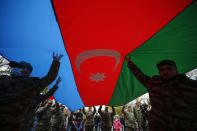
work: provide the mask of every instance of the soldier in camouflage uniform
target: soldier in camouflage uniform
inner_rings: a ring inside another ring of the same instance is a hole
[[[38,106],[41,102],[43,102],[49,98],[55,93],[58,88],[58,85],[61,80],[61,78],[59,77],[55,84],[47,93],[43,95],[41,93],[38,97],[37,95],[34,100],[33,100],[31,105],[27,112],[26,116],[25,114],[25,118],[22,122],[23,129],[28,130],[31,128],[33,128],[34,119],[36,110],[37,110]]]
[[[94,107],[93,106],[94,110],[95,111],[92,111],[92,107],[90,107],[89,106],[88,111],[85,111],[84,107],[82,110],[86,117],[85,127],[85,131],[93,131],[94,123],[94,115],[96,112],[96,108]]]
[[[134,111],[133,113],[132,109],[130,105],[127,107],[127,110],[125,110],[125,106],[123,106],[122,111],[123,115],[124,113],[125,119],[125,131],[135,131],[136,127],[137,129],[136,120],[134,115]]]
[[[60,63],[59,60],[61,59],[62,55],[58,56],[53,54],[53,62],[50,69],[48,73],[45,77],[42,78],[30,77],[30,73],[31,73],[33,68],[32,67],[29,63],[23,61],[19,63],[15,62],[10,62],[9,65],[13,68],[11,72],[11,76],[0,76],[0,94],[1,98],[0,99],[0,103],[4,105],[0,107],[0,130],[3,131],[23,131],[23,129],[21,129],[21,121],[25,119],[25,115],[30,107],[34,98],[39,95],[42,90],[53,82],[57,76],[59,68]]]
[[[137,101],[134,108],[133,107],[134,113],[134,115],[137,122],[137,127],[139,131],[142,131],[145,124],[144,122],[142,113],[140,107],[141,103],[138,101]]]
[[[53,106],[52,105],[53,101],[51,100],[50,100],[45,103],[39,108],[38,109],[36,112],[37,118],[38,118],[36,127],[35,127],[34,131],[47,131],[51,130],[51,119],[53,115],[55,112],[56,108]]]
[[[178,74],[177,66],[173,61],[169,60],[165,60],[158,63],[157,67],[159,71],[159,76],[153,76],[152,78],[142,73],[136,65],[132,62],[131,62],[130,58],[126,58],[127,62],[128,62],[128,66],[135,76],[147,89],[149,93],[150,98],[151,108],[149,120],[149,129],[152,131],[158,131],[158,130],[162,131],[166,130],[175,131],[186,130],[193,131],[197,129],[197,120],[196,122],[197,116],[197,81],[190,79],[183,74]]]
[[[57,101],[56,104],[56,108],[55,112],[53,116],[54,116],[54,118],[53,122],[51,126],[52,127],[52,131],[64,131],[65,129],[65,120],[64,107],[61,106],[60,108],[60,106]]]
[[[102,105],[101,105],[98,110],[99,114],[100,114],[102,119],[101,128],[102,131],[111,131],[113,120],[113,116],[116,114],[115,111],[114,107],[112,107],[112,112],[110,112],[108,111],[108,107],[106,106],[104,111],[101,111],[102,107]]]

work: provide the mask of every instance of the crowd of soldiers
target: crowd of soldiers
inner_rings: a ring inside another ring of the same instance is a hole
[[[148,105],[144,103],[144,104],[137,102],[133,108],[131,105],[123,106],[122,109],[122,114],[117,114],[115,108],[116,107],[112,107],[112,111],[110,110],[109,110],[108,106],[105,106],[103,111],[102,108],[102,104],[97,111],[95,107],[88,107],[88,109],[83,108],[83,109],[73,112],[72,113],[69,109],[57,102],[52,102],[52,100],[50,100],[40,104],[40,105],[36,112],[36,122],[34,130],[37,131],[112,131],[110,130],[119,131],[148,131],[148,118],[149,112]]]

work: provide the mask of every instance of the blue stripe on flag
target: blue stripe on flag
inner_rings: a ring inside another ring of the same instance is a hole
[[[24,60],[31,63],[33,65],[33,69],[32,76],[41,77],[45,76],[48,72],[52,61],[52,53],[54,52],[59,54],[61,53],[65,55],[61,60],[61,64],[60,68],[59,75],[62,79],[61,83],[59,84],[59,88],[55,94],[55,98],[60,102],[65,105],[73,111],[85,107],[78,93],[70,63],[69,59],[64,47],[63,42],[57,22],[53,11],[52,4],[50,0],[1,0],[0,3],[0,46],[0,54],[9,60],[21,61]]]

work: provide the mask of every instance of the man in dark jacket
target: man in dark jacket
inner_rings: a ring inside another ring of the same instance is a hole
[[[63,55],[54,55],[54,52],[53,54],[53,61],[50,69],[47,75],[46,76],[42,78],[30,77],[30,73],[32,72],[33,67],[28,63],[23,61],[19,63],[15,62],[10,62],[9,65],[13,68],[11,72],[11,76],[0,76],[0,103],[4,106],[1,106],[0,111],[0,130],[3,131],[22,131],[25,129],[21,129],[21,120],[25,119],[25,115],[30,107],[34,98],[39,95],[42,90],[50,85],[56,78],[59,70],[60,62],[59,62]]]
[[[149,127],[151,131],[174,130],[188,130],[192,131],[197,129],[197,120],[196,122],[197,116],[197,81],[190,79],[183,74],[178,74],[177,66],[174,61],[169,60],[165,60],[158,63],[157,67],[159,71],[159,76],[153,76],[152,78],[148,76],[141,72],[137,66],[128,58],[124,58],[128,61],[128,66],[132,72],[139,81],[141,83],[145,86],[149,93],[151,106],[152,106],[150,113],[149,122]]]
[[[100,131],[101,125],[101,117],[98,112],[97,112],[94,117],[94,121],[95,131]]]

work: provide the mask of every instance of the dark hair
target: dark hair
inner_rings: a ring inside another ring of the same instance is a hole
[[[165,65],[175,66],[173,67],[177,68],[177,67],[174,61],[170,60],[162,60],[164,61],[159,61],[161,62],[157,63],[157,65],[156,65],[158,69],[162,66]]]

